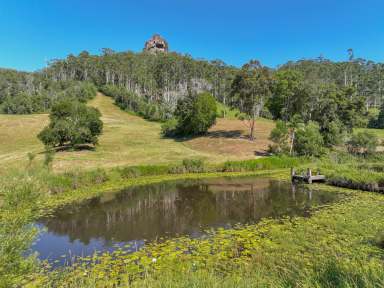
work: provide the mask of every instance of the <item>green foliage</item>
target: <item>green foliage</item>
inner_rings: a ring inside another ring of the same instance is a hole
[[[136,113],[146,119],[153,121],[164,121],[170,118],[172,114],[170,107],[169,107],[160,101],[150,101],[145,97],[140,97],[136,94],[134,92],[130,91],[125,88],[111,85],[104,85],[100,90],[106,95],[112,97],[115,101],[116,105],[123,109]]]
[[[237,119],[241,116],[241,112],[238,109],[227,106],[220,102],[217,102],[217,117],[220,118],[233,119]]]
[[[39,199],[41,188],[41,184],[34,179],[25,175],[21,175],[18,173],[12,172],[0,177],[0,238],[0,287],[16,287],[21,285],[25,279],[26,275],[36,272],[37,268],[39,267],[34,255],[26,256],[25,253],[32,243],[37,233],[36,229],[32,227],[28,224],[36,218],[36,212],[33,205]]]
[[[310,121],[307,125],[301,127],[296,131],[294,145],[294,150],[297,155],[304,156],[314,156],[318,157],[324,154],[324,141],[322,136],[320,133],[318,124],[314,122]]]
[[[0,112],[8,114],[29,114],[49,111],[54,104],[65,99],[76,100],[81,102],[85,102],[95,97],[97,90],[95,86],[88,82],[67,81],[57,82],[47,79],[37,73],[29,75],[20,72],[13,80],[9,79],[7,85],[11,86],[2,91],[2,87],[0,85]],[[0,68],[0,84],[2,80],[1,77],[5,77]],[[25,80],[29,85],[23,86]]]
[[[304,77],[300,72],[292,70],[279,70],[274,74],[274,78],[275,82],[272,88],[272,97],[268,101],[267,105],[272,114],[275,119],[282,119],[285,121],[289,121],[293,115],[298,114],[305,113],[307,103],[309,95],[308,94],[308,89],[304,83]]]
[[[49,169],[51,169],[51,166],[54,159],[55,153],[55,151],[51,149],[46,149],[46,150],[44,154],[44,165]]]
[[[271,93],[272,81],[271,71],[266,67],[262,66],[260,62],[253,60],[243,66],[241,70],[236,75],[231,87],[232,105],[239,109],[242,112],[246,114],[249,121],[250,139],[253,141],[254,137],[255,119],[261,116],[265,104]]]
[[[372,128],[376,128],[383,129],[384,127],[384,103],[380,108],[380,110],[377,116],[377,118],[372,118],[372,119],[369,124],[370,124],[369,127]]]
[[[182,162],[182,164],[188,173],[199,173],[204,172],[204,161],[200,159],[184,159]]]
[[[161,134],[165,137],[175,137],[177,134],[178,121],[176,118],[172,118],[166,121],[167,122],[162,123],[161,128]]]
[[[370,154],[375,152],[378,145],[378,140],[377,136],[373,133],[368,131],[363,131],[352,135],[351,139],[348,141],[347,146],[348,151],[353,154],[363,154],[365,153]]]
[[[273,143],[269,148],[270,152],[276,154],[288,153],[289,151],[289,143],[288,145],[289,137],[289,133],[288,128],[286,123],[280,120],[279,119],[276,123],[276,127],[271,131],[270,138],[269,138]]]
[[[236,172],[251,171],[268,170],[286,168],[295,167],[310,161],[305,158],[291,157],[282,155],[280,156],[274,156],[257,159],[253,160],[239,161],[228,161],[224,163],[223,170],[225,172]]]
[[[175,116],[178,123],[176,131],[178,135],[188,136],[195,135],[200,135],[206,133],[210,127],[214,125],[216,121],[217,112],[216,101],[212,95],[208,93],[201,93],[196,96],[190,97],[184,99],[179,101],[175,112]]]
[[[36,157],[36,154],[31,152],[29,152],[28,154],[27,152],[28,162],[28,167],[31,167],[33,162]]]
[[[119,168],[117,170],[120,176],[124,179],[135,178],[143,176],[147,176],[162,175],[168,174],[169,167],[165,165],[144,165],[140,166],[131,166],[127,167]]]
[[[83,144],[97,144],[98,137],[102,132],[103,123],[100,119],[101,115],[97,109],[91,107],[87,107],[85,104],[74,101],[65,100],[55,105],[52,109],[50,116],[50,124],[39,133],[38,138],[47,146],[51,147],[67,145],[73,146]]]

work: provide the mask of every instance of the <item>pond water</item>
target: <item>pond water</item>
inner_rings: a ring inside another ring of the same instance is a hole
[[[310,206],[325,204],[332,202],[338,199],[338,194],[310,190],[302,186],[293,186],[289,183],[270,179],[254,178],[226,178],[203,180],[168,182],[157,184],[130,188],[117,193],[107,193],[103,196],[74,205],[64,207],[56,211],[51,218],[42,219],[36,224],[42,231],[32,249],[39,253],[40,259],[47,259],[55,265],[61,265],[71,257],[92,255],[95,251],[111,251],[120,246],[126,247],[129,243],[133,252],[138,249],[147,241],[187,234],[192,237],[200,237],[205,229],[221,227],[230,228],[237,224],[253,224],[266,217],[276,218],[286,216],[309,216]]]

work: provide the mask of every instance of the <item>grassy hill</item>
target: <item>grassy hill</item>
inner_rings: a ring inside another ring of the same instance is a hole
[[[128,165],[170,163],[179,161],[186,158],[201,158],[211,162],[222,162],[229,159],[248,159],[260,154],[267,148],[269,132],[274,126],[272,121],[261,119],[256,126],[256,142],[251,142],[246,139],[247,128],[241,121],[232,119],[218,119],[218,123],[213,127],[206,136],[182,141],[162,138],[160,134],[160,123],[150,122],[121,110],[114,104],[111,98],[99,94],[89,104],[101,110],[105,130],[99,140],[99,145],[94,151],[90,150],[60,152],[56,154],[54,164],[54,171],[63,171],[82,168],[89,169],[99,167],[108,167]],[[3,169],[15,166],[27,165],[27,152],[37,153],[37,159],[42,159],[44,148],[36,136],[48,122],[48,115],[44,114],[37,115],[0,115],[0,161]]]

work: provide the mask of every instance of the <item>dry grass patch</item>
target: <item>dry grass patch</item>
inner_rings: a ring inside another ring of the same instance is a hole
[[[243,121],[232,119],[218,119],[217,124],[209,130],[208,134],[205,136],[192,139],[186,142],[187,145],[193,149],[210,153],[215,153],[229,159],[235,160],[238,159],[248,159],[263,155],[267,152],[268,146],[271,142],[268,140],[271,131],[275,126],[274,122],[270,120],[262,119],[257,120],[255,130],[255,141],[250,141],[248,137],[249,133],[248,128]]]

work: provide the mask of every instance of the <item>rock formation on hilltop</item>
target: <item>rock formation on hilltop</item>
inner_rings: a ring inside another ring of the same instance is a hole
[[[151,39],[148,40],[145,44],[144,51],[153,52],[168,52],[168,44],[166,40],[159,35],[158,34],[154,34]]]

